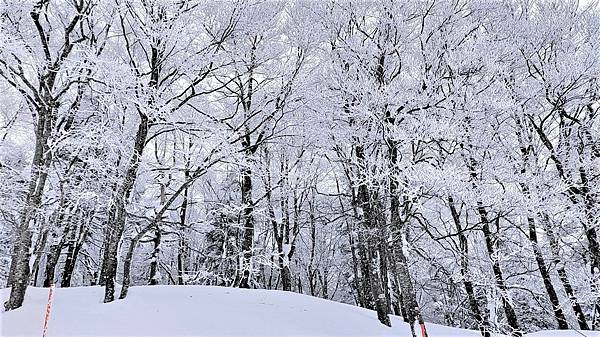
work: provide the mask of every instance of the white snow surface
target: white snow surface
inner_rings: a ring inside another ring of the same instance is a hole
[[[141,286],[130,288],[128,298],[108,304],[102,304],[103,287],[83,287],[55,289],[47,336],[294,336],[410,336],[409,327],[398,317],[392,316],[392,329],[378,323],[375,312],[353,306],[299,294],[268,290],[252,290],[220,287],[198,286]],[[42,336],[43,322],[49,289],[29,287],[23,308],[0,314],[0,336]],[[429,337],[479,337],[479,332],[431,324],[427,324]],[[550,331],[528,335],[532,337],[582,337],[581,333],[574,331]],[[9,289],[0,289],[0,298],[3,302],[8,297]],[[582,332],[585,337],[600,337],[599,332]]]

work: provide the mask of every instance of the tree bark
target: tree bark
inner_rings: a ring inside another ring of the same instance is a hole
[[[60,240],[51,245],[49,253],[47,254],[45,272],[45,279],[44,277],[43,287],[50,287],[54,282],[54,278],[56,267],[58,263],[62,250],[72,227],[68,226],[62,236]],[[64,214],[61,213],[58,217],[58,221],[62,223]],[[54,232],[52,235],[56,235]]]
[[[39,85],[37,89],[32,86],[19,87],[16,83],[12,85],[22,93],[36,119],[34,123],[35,137],[34,153],[31,165],[31,176],[29,182],[24,206],[20,212],[19,221],[16,231],[8,279],[11,290],[8,300],[4,304],[6,311],[16,309],[22,305],[27,287],[29,283],[32,236],[32,224],[40,207],[49,169],[53,158],[53,153],[49,143],[56,124],[57,112],[60,103],[55,91],[55,84],[64,60],[70,55],[76,41],[71,40],[71,34],[82,18],[87,4],[83,1],[75,3],[76,12],[64,28],[64,39],[58,56],[53,60],[49,50],[49,32],[45,31],[39,15],[47,8],[43,0],[34,5],[30,15],[36,28],[37,34],[44,53],[44,64],[42,72],[37,74]],[[20,76],[25,79],[25,74],[20,70]],[[69,84],[60,90],[69,90]],[[33,95],[27,94],[31,91]]]
[[[379,321],[386,326],[391,326],[391,323],[386,306],[386,300],[380,282],[380,276],[376,266],[377,256],[377,252],[381,238],[376,237],[380,232],[380,226],[384,224],[378,223],[374,208],[375,206],[374,198],[365,181],[366,177],[365,158],[364,151],[361,145],[355,145],[355,153],[359,167],[360,182],[357,188],[357,197],[359,218],[363,227],[359,232],[359,240],[361,243],[362,252],[361,257],[364,272],[363,279],[365,286],[365,294],[370,294],[370,300],[373,304],[377,313]]]
[[[39,268],[40,264],[46,245],[48,235],[49,231],[47,228],[43,228],[42,233],[37,242],[36,247],[35,260],[32,267],[31,283],[33,286],[37,286],[38,279],[39,273]]]
[[[151,257],[150,267],[149,274],[149,280],[148,285],[157,285],[160,280],[158,279],[159,269],[160,246],[161,242],[161,231],[158,225],[155,226],[153,242],[154,244],[154,248]]]
[[[500,291],[502,303],[507,322],[511,329],[511,335],[515,337],[521,337],[523,333],[519,324],[517,315],[511,303],[512,301],[508,292],[508,287],[506,286],[505,279],[500,264],[499,255],[496,249],[496,242],[495,235],[491,233],[490,224],[490,220],[486,208],[483,206],[481,201],[477,201],[476,210],[479,216],[481,224],[481,229],[484,236],[486,251],[491,264],[496,286]],[[476,171],[477,161],[469,156],[466,160],[466,165],[470,173],[471,186],[475,192],[477,189],[478,174]],[[498,217],[495,222],[499,223],[500,219]]]
[[[540,273],[558,325],[559,329],[565,330],[569,328],[567,321],[561,308],[559,300],[553,284],[552,284],[549,271],[546,265],[542,251],[539,246],[537,235],[536,223],[534,217],[528,213],[527,218],[529,238],[538,268]],[[524,180],[526,172],[529,168],[530,155],[532,154],[531,145],[532,141],[530,135],[526,135],[520,119],[516,116],[515,120],[517,127],[517,137],[519,141],[519,147],[521,154],[521,160],[522,160],[520,173],[522,174]],[[526,198],[530,198],[530,190],[528,184],[524,182],[520,182],[519,184],[523,194]]]
[[[108,227],[107,236],[105,240],[107,243],[104,258],[106,265],[104,277],[105,290],[104,301],[106,303],[114,301],[115,283],[117,272],[117,257],[119,244],[123,234],[126,218],[126,203],[129,197],[135,182],[138,170],[149,129],[149,122],[147,116],[140,113],[140,120],[136,134],[133,152],[132,156],[128,164],[127,170],[122,184],[117,189],[112,199],[108,217]]]
[[[249,288],[252,269],[252,264],[254,233],[253,205],[252,194],[252,184],[251,169],[248,167],[243,167],[241,174],[241,200],[243,207],[241,220],[243,227],[242,244],[241,248],[242,254],[240,261],[239,271],[241,272],[240,279],[238,285],[241,288]]]
[[[448,196],[449,206],[454,223],[456,227],[459,240],[460,254],[460,270],[471,311],[479,327],[479,329],[483,337],[490,337],[490,325],[486,317],[482,313],[480,309],[471,279],[468,267],[469,256],[468,255],[468,240],[461,226],[460,215],[457,209],[452,196]]]
[[[537,239],[537,231],[535,221],[532,217],[528,217],[527,220],[529,227],[529,237],[535,257],[536,262],[541,275],[550,301],[553,309],[554,314],[558,324],[558,328],[564,330],[569,329],[568,323],[560,306],[560,303],[557,294],[551,281],[550,275]]]
[[[559,245],[549,221],[546,215],[542,215],[542,223],[545,227],[546,235],[550,243],[550,247],[553,255],[554,263],[556,265],[559,278],[568,297],[574,314],[577,319],[578,324],[581,330],[590,330],[589,326],[586,320],[585,315],[571,285],[568,275],[565,268],[565,263],[561,258]]]
[[[398,178],[392,174],[389,184],[390,200],[390,225],[392,233],[392,253],[395,258],[396,268],[398,275],[398,281],[401,293],[401,310],[403,314],[404,321],[409,323],[414,336],[414,323],[418,318],[420,323],[424,328],[424,323],[422,319],[413,283],[411,278],[407,259],[404,253],[404,234],[406,223],[401,219],[400,210],[401,204]],[[398,159],[397,146],[395,141],[390,139],[387,141],[389,148],[389,165],[393,173],[397,173],[397,163]],[[391,125],[395,124],[394,119],[388,116],[387,122]]]
[[[182,203],[180,209],[180,231],[181,231],[178,242],[177,267],[177,281],[179,285],[184,285],[184,275],[186,271],[186,263],[188,255],[187,252],[188,248],[186,234],[187,236],[187,228],[186,224],[187,220],[188,200],[188,196],[189,190],[187,186],[186,186],[183,193],[183,198]],[[188,181],[190,177],[190,173],[188,167],[189,163],[188,163],[184,172],[184,176],[186,181]]]
[[[501,295],[501,300],[507,321],[512,330],[510,335],[517,337],[521,337],[522,333],[515,310],[512,306],[505,281],[498,256],[495,246],[495,239],[490,229],[489,224],[490,224],[488,214],[484,207],[479,203],[477,209],[482,225],[482,231],[484,235],[487,253],[492,265],[496,285],[500,291]]]

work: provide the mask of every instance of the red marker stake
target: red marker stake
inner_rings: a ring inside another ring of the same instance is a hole
[[[44,322],[43,333],[42,337],[46,337],[47,333],[48,323],[51,311],[53,292],[54,288],[54,284],[51,284],[51,285],[49,289],[48,301],[45,316]]]
[[[421,328],[421,331],[422,337],[426,337],[428,336],[426,330],[425,324],[423,323],[420,324]]]

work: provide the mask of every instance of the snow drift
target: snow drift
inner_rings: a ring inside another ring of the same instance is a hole
[[[51,316],[49,321],[48,336],[299,336],[410,336],[409,327],[398,317],[392,316],[392,328],[385,327],[378,322],[375,312],[353,306],[294,293],[266,290],[251,290],[232,288],[200,286],[143,286],[131,288],[127,299],[107,304],[102,304],[103,288],[98,287],[60,288],[55,290]],[[0,314],[0,336],[41,336],[48,289],[28,288],[27,296],[23,308]],[[436,325],[428,323],[429,337],[479,337],[479,332]],[[531,337],[583,336],[578,332],[556,332],[531,333]],[[3,302],[8,296],[9,289],[1,289],[0,295]],[[584,332],[585,337],[600,337],[600,333]]]

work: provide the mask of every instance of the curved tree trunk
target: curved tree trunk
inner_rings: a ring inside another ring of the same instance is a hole
[[[126,218],[126,201],[128,200],[136,179],[138,169],[148,133],[149,125],[148,117],[140,113],[140,121],[135,138],[134,150],[127,169],[122,185],[118,187],[112,198],[111,206],[109,211],[107,236],[104,240],[107,242],[104,257],[104,263],[106,263],[104,270],[104,280],[105,288],[104,303],[111,302],[114,300],[115,283],[117,272],[117,261],[118,247],[124,230]]]

